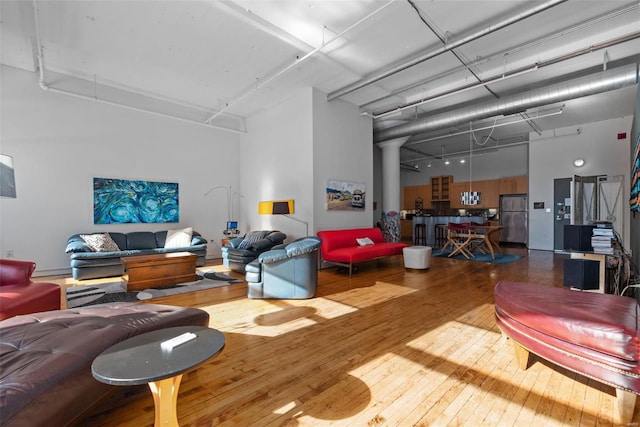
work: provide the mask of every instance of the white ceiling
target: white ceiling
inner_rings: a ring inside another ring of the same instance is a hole
[[[241,132],[246,118],[283,101],[299,87],[315,87],[333,99],[343,99],[360,107],[362,112],[376,116],[389,111],[389,115],[374,120],[375,130],[425,116],[490,102],[586,74],[640,61],[640,5],[638,1],[584,0],[534,2],[521,0],[471,1],[417,0],[321,0],[147,1],[127,0],[111,1],[1,0],[1,63],[38,72],[38,44],[42,49],[45,87]],[[520,143],[528,139],[528,133],[633,114],[636,86],[602,94],[565,101],[528,112],[529,117],[563,110],[562,114],[506,126],[491,127],[509,120],[522,120],[521,114],[511,118],[493,117],[412,136],[406,146],[417,151],[403,150],[402,160],[415,165],[415,160],[440,155],[443,143],[448,153],[469,149],[469,134],[445,138],[436,138],[468,129],[489,128],[475,133],[478,140],[491,134],[488,144]],[[490,79],[498,81],[450,95],[455,90]],[[538,64],[537,69],[511,77],[516,70],[530,68]],[[438,98],[417,106],[407,105],[432,97]]]

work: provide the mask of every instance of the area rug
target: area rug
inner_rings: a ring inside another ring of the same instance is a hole
[[[214,288],[242,282],[243,281],[221,273],[213,272],[198,273],[199,279],[193,282],[183,283],[166,287],[154,289],[146,289],[141,291],[127,292],[124,287],[122,281],[93,285],[77,286],[66,288],[67,307],[72,308],[114,302],[133,302],[206,289]]]
[[[501,254],[496,252],[494,260],[492,259],[490,254],[474,253],[474,257],[468,258],[464,257],[462,254],[458,254],[450,258],[452,259],[483,262],[497,264],[507,264],[515,261],[523,257],[519,255]],[[433,250],[432,256],[441,257],[447,257],[452,252],[448,251]]]

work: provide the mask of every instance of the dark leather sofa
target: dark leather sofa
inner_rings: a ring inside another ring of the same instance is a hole
[[[61,309],[61,291],[60,286],[54,283],[41,282],[37,283],[33,282],[31,277],[36,267],[35,262],[10,259],[0,259],[0,321],[17,315],[45,311]]]
[[[530,362],[531,353],[560,366],[616,388],[616,424],[630,425],[634,410],[636,395],[640,393],[640,307],[635,299],[623,296],[576,291],[563,288],[516,282],[499,282],[494,289],[496,323],[502,332],[513,341],[519,365],[522,369],[527,369]]]
[[[196,266],[204,266],[206,262],[207,240],[197,232],[193,230],[191,246],[176,248],[164,248],[167,231],[157,232],[136,232],[124,233],[112,232],[108,233],[121,251],[105,252],[96,252],[82,239],[81,234],[72,235],[67,241],[66,253],[70,253],[70,263],[73,279],[80,280],[119,276],[123,275],[123,268],[120,258],[125,256],[146,255],[158,253],[183,252],[190,252],[198,255]],[[95,232],[83,234],[105,234],[102,232]]]
[[[75,309],[54,311],[18,316],[0,322],[0,364],[2,371],[0,385],[0,424],[4,427],[27,426],[64,426],[76,424],[90,413],[93,408],[117,390],[116,386],[104,384],[94,379],[91,372],[91,365],[96,356],[111,346],[130,337],[154,330],[177,326],[208,326],[209,314],[201,309],[137,303],[114,303]]]
[[[269,250],[275,246],[283,243],[287,235],[279,231],[262,230],[264,231],[253,231],[242,237],[232,239],[221,249],[224,266],[232,270],[244,274],[246,265],[257,258],[262,253]],[[251,237],[251,235],[259,235],[254,241]]]

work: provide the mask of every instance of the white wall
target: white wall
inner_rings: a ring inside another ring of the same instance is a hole
[[[361,116],[358,106],[339,100],[327,102],[325,93],[313,90],[313,163],[314,221],[315,231],[330,229],[342,229],[366,227],[372,227],[375,222],[373,216],[374,185],[373,176],[373,133],[371,119]],[[326,206],[326,186],[328,179],[366,183],[365,211],[327,211]]]
[[[328,178],[332,178],[366,183],[367,192],[373,191],[373,150],[371,120],[361,117],[358,107],[343,101],[326,102],[326,94],[310,88],[293,91],[290,98],[282,103],[247,119],[248,134],[242,138],[242,151],[240,164],[243,195],[242,199],[244,231],[260,229],[277,229],[287,234],[287,242],[303,236],[307,231],[306,225],[298,221],[307,222],[309,236],[319,230],[333,228],[372,227],[372,198],[367,194],[365,212],[330,212],[326,210],[326,183]],[[295,220],[279,216],[257,215],[258,201],[295,199]]]
[[[629,138],[632,122],[632,116],[548,131],[539,136],[533,132],[530,136],[529,155],[529,249],[553,250],[553,222],[555,217],[553,206],[554,201],[553,186],[555,178],[569,178],[575,175],[587,176],[602,175],[624,175],[623,193],[618,203],[625,204],[623,243],[625,247],[629,247],[629,228],[630,221],[628,205],[628,199],[630,180],[630,171]],[[533,202],[544,202],[545,207],[551,207],[550,212],[540,209],[533,209]],[[583,158],[587,162],[580,169],[572,165],[575,158]],[[627,135],[626,139],[617,140],[617,134],[625,131]],[[575,132],[580,128],[580,134]]]
[[[8,250],[13,250],[14,258],[32,260],[37,263],[37,275],[69,272],[69,256],[64,253],[67,238],[74,233],[105,231],[152,231],[191,226],[210,240],[208,257],[219,257],[219,241],[227,219],[226,195],[214,191],[205,198],[204,192],[218,184],[239,188],[239,135],[108,105],[44,91],[38,86],[38,74],[1,66],[0,152],[14,156],[17,193],[17,199],[0,199],[0,256],[5,257]],[[104,177],[179,182],[180,223],[176,224],[141,224],[93,225],[93,194],[92,181],[93,177]]]
[[[287,242],[306,235],[306,225],[280,215],[258,215],[258,203],[262,201],[294,199],[295,211],[292,217],[309,223],[309,234],[313,236],[313,185],[312,89],[303,89],[293,93],[289,99],[247,119],[248,134],[242,137],[242,151],[240,163],[242,188],[242,213],[241,223],[243,231],[256,230],[280,230],[287,235]]]

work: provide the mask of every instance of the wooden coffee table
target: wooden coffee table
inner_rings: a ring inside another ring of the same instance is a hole
[[[177,252],[172,253],[145,255],[126,257],[122,257],[121,261],[124,267],[124,273],[123,277],[127,291],[134,291],[173,285],[174,284],[197,281],[196,268],[197,255],[189,252]]]

